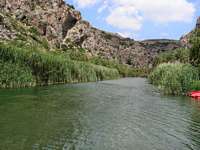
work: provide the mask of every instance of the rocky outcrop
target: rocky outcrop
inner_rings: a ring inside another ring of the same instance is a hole
[[[5,12],[11,14],[18,20],[19,20],[27,25],[29,25],[37,27],[40,33],[45,36],[47,37],[48,41],[53,44],[57,44],[62,42],[63,38],[67,33],[67,31],[75,25],[77,21],[81,20],[81,16],[79,12],[75,10],[68,5],[67,6],[63,0],[9,0],[1,0],[0,7],[1,10],[5,13]]]
[[[62,0],[0,0],[0,8],[3,13],[7,13],[11,14],[14,18],[20,21],[28,26],[33,26],[37,28],[41,35],[45,36],[52,45],[56,45],[58,47],[62,46],[62,48],[82,47],[88,50],[91,55],[100,56],[106,58],[118,59],[122,63],[128,64],[137,67],[145,67],[150,66],[153,59],[157,54],[161,52],[175,49],[181,46],[179,41],[169,40],[156,40],[136,41],[132,39],[126,38],[121,37],[120,35],[107,32],[97,29],[93,27],[86,21],[82,20],[80,12],[75,10],[72,6],[68,5]],[[0,37],[7,38],[14,38],[15,34],[10,30],[6,28],[0,24]],[[1,16],[0,19],[1,22]]]
[[[127,64],[131,65],[135,67],[146,67],[151,66],[151,63],[153,59],[158,53],[178,48],[181,46],[179,42],[180,41],[170,40],[164,40],[166,39],[160,40],[155,40],[137,41],[128,38],[124,38],[117,34],[110,33],[108,32],[102,31],[91,26],[88,22],[80,20],[81,21],[78,21],[74,27],[69,30],[65,38],[66,43],[71,42],[77,45],[87,49],[94,55],[103,56],[101,57],[116,59],[125,64]]]

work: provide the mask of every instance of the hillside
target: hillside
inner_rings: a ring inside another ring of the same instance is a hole
[[[0,7],[3,12],[7,12],[13,16],[18,20],[28,26],[33,26],[37,28],[41,35],[46,37],[52,48],[71,48],[71,46],[79,47],[87,49],[87,54],[94,56],[99,56],[104,58],[108,58],[117,59],[120,63],[131,65],[131,66],[143,68],[151,66],[152,60],[158,53],[166,51],[175,49],[181,46],[179,41],[171,40],[156,40],[136,41],[132,39],[122,37],[116,34],[106,32],[95,28],[90,25],[90,23],[82,19],[80,12],[74,9],[74,7],[67,4],[62,0],[34,0],[30,1],[26,0],[2,0]],[[8,31],[1,30],[0,38],[6,36],[13,39],[15,33]]]

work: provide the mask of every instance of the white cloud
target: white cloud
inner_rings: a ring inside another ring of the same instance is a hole
[[[168,23],[175,22],[189,22],[193,20],[194,18],[195,8],[195,4],[188,0],[74,0],[78,7],[83,8],[91,6],[98,3],[99,7],[97,11],[99,13],[104,13],[106,9],[109,13],[105,20],[109,24],[120,29],[127,30],[136,31],[140,30],[145,20],[146,21],[150,21],[155,24],[164,25]]]
[[[142,25],[142,17],[139,16],[137,10],[133,7],[129,6],[125,5],[127,6],[121,6],[117,7],[110,12],[110,14],[106,19],[107,23],[120,29],[125,29],[136,30],[140,30],[140,29]]]
[[[160,23],[165,24],[163,23],[178,22],[188,22],[192,20],[194,16],[195,10],[194,4],[185,0],[153,0],[155,1],[149,0],[112,0],[112,8],[109,15],[106,19],[107,23],[118,28],[123,29],[139,30],[142,26],[143,20],[149,20],[155,23]]]
[[[126,38],[131,37],[133,35],[129,32],[118,32],[119,35]]]
[[[150,19],[150,20],[162,23],[169,22],[182,21],[186,22],[191,20],[194,14],[195,10],[194,4],[185,0],[153,0],[155,1],[149,0],[113,0],[113,3],[119,6],[124,5],[132,6],[135,7],[136,10],[140,12],[145,19]]]
[[[75,3],[79,6],[77,7],[83,8],[93,5],[98,1],[96,0],[75,0]]]

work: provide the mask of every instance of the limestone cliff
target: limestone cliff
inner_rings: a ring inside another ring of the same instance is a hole
[[[47,37],[48,41],[53,44],[57,44],[62,43],[62,41],[66,34],[68,30],[74,26],[78,20],[81,20],[81,16],[79,12],[73,9],[70,5],[66,5],[64,1],[62,0],[1,0],[0,4],[0,8],[4,13],[8,13],[12,15],[18,20],[20,20],[20,21],[28,26],[33,26],[37,27],[39,31],[42,35]]]
[[[81,20],[76,23],[74,27],[73,27],[68,31],[66,36],[65,39],[66,43],[71,42],[82,47],[87,49],[90,50],[93,55],[96,55],[101,56],[106,58],[110,58],[117,59],[121,62],[127,64],[132,65],[135,67],[146,67],[151,66],[151,63],[153,59],[158,53],[166,51],[175,49],[181,47],[179,41],[173,40],[168,40],[162,39],[154,40],[136,41],[132,39],[128,38],[124,38],[117,34],[115,34],[103,31],[95,28],[90,25],[91,24],[85,21]]]
[[[153,59],[157,54],[161,52],[175,49],[181,47],[180,41],[162,39],[156,40],[137,41],[128,38],[124,38],[117,34],[106,32],[95,28],[91,26],[89,22],[83,20],[79,11],[77,11],[71,6],[67,4],[62,0],[0,0],[0,8],[3,13],[7,13],[13,16],[13,18],[19,20],[27,26],[33,26],[37,28],[41,35],[47,38],[50,44],[58,46],[56,47],[68,48],[71,44],[77,47],[81,47],[87,49],[93,55],[97,55],[105,58],[109,58],[116,59],[123,63],[131,65],[135,67],[145,67],[150,66]],[[15,32],[5,28],[5,24],[0,23],[0,38],[15,38]],[[1,23],[1,16],[0,21]]]

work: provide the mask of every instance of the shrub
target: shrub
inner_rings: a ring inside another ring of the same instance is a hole
[[[149,76],[149,82],[155,85],[159,87],[158,88],[166,94],[170,94],[177,95],[183,94],[189,91],[193,80],[197,80],[199,79],[198,74],[198,70],[189,64],[175,63],[163,63],[165,64],[160,64]]]
[[[174,62],[189,63],[189,58],[190,50],[185,48],[180,48],[175,50],[162,53],[155,57],[153,61],[153,65],[154,67],[158,66],[158,65],[163,63]]]
[[[40,36],[40,33],[36,27],[30,26],[32,27],[29,27],[28,31],[33,34]]]
[[[198,66],[200,63],[200,30],[196,30],[190,40],[190,42],[192,45],[191,49],[190,50],[190,63],[194,65],[194,66]]]

